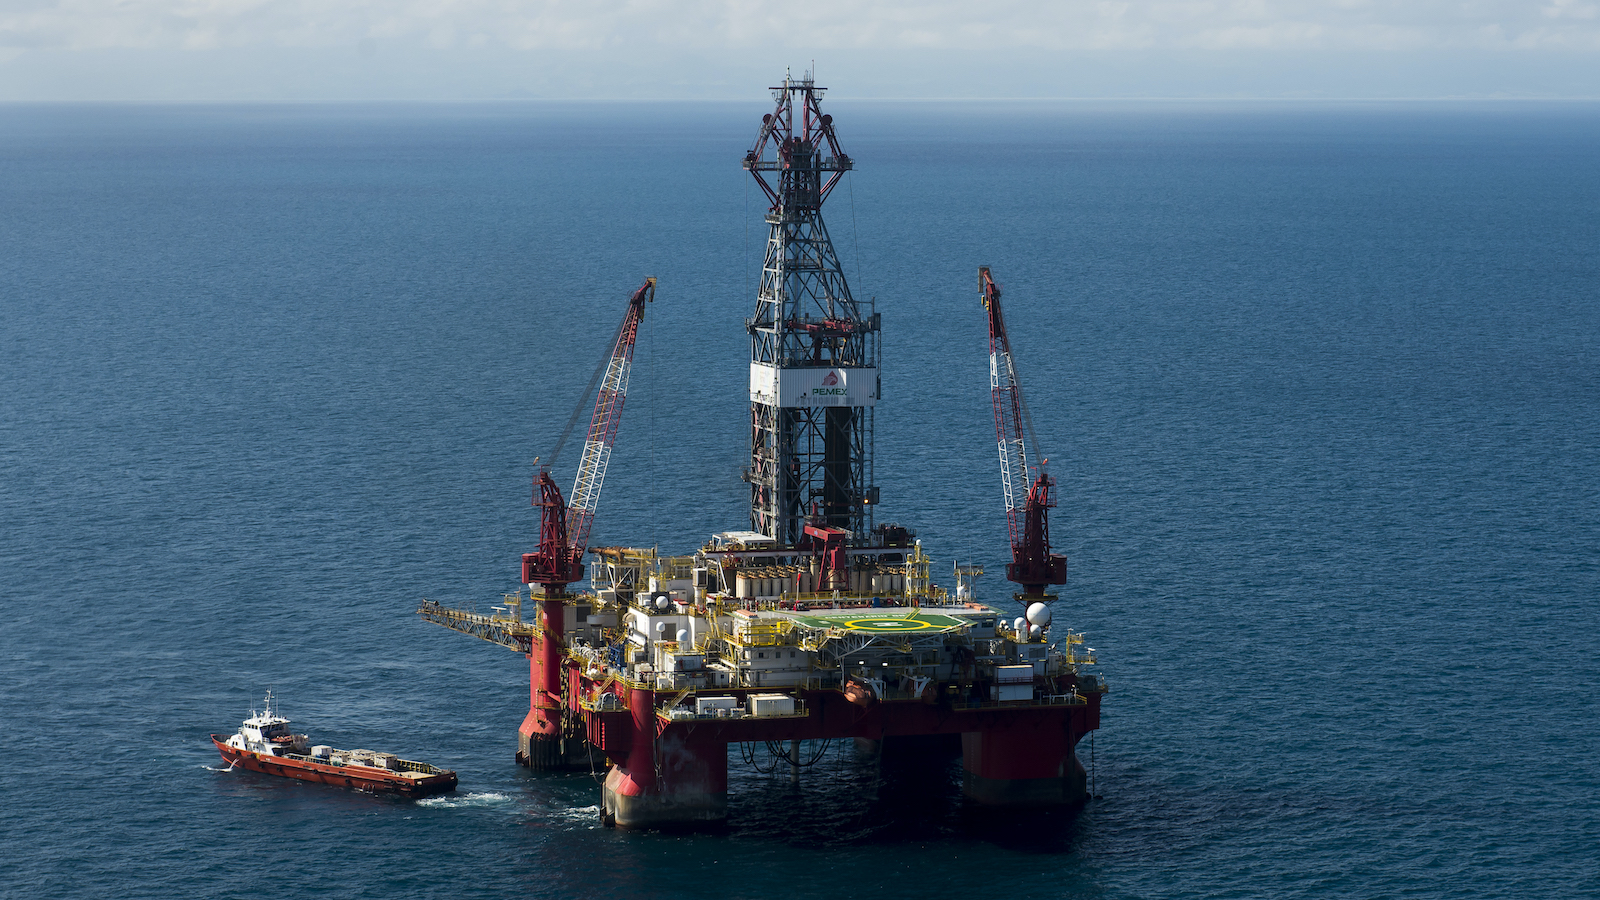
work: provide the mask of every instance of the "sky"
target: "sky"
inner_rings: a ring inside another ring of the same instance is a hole
[[[1025,98],[1377,99],[1499,98],[1600,99],[1600,0],[920,0],[88,0],[0,0],[0,101],[484,101],[533,98],[568,100],[746,99],[790,70],[812,69],[835,94],[864,99]]]

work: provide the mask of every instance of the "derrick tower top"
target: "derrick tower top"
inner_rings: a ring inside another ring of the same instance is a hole
[[[822,204],[854,162],[841,151],[831,116],[822,113],[818,102],[823,91],[809,75],[772,88],[776,109],[764,117],[758,137],[742,161],[769,200],[769,233],[755,313],[746,323],[751,339],[751,465],[745,476],[751,487],[751,528],[788,546],[803,542],[807,521],[866,537],[878,491],[872,484],[872,414],[879,392],[878,349],[879,316],[853,298],[821,214]]]

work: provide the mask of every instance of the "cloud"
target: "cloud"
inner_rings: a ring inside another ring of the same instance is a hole
[[[895,0],[808,0],[802,6],[770,0],[0,0],[0,100],[440,100],[524,98],[731,98],[792,65],[796,72],[815,64],[858,97],[1600,97],[1600,0]]]
[[[1600,50],[1600,1],[1546,0],[1542,4],[1501,0],[1412,0],[1402,3],[1361,0],[1068,0],[1059,3],[1034,0],[811,0],[802,7],[763,0],[231,0],[10,0],[0,15],[0,49],[80,49],[205,50],[224,48],[317,48],[358,45],[363,42],[402,43],[442,49],[494,47],[518,51],[589,51],[609,54],[712,51],[766,46],[778,50],[889,50],[998,51],[1016,47],[1045,50],[1368,51],[1473,49],[1501,51]]]

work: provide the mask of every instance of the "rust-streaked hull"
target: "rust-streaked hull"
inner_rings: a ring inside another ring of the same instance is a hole
[[[251,771],[382,794],[394,794],[411,798],[418,798],[455,790],[458,778],[453,771],[442,771],[432,774],[394,771],[359,765],[334,765],[300,758],[273,756],[238,749],[228,745],[225,738],[212,733],[211,738],[225,762]]]

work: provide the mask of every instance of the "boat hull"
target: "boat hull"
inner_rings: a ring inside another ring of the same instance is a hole
[[[360,765],[336,765],[299,758],[269,755],[236,748],[227,744],[225,739],[213,733],[211,738],[225,762],[229,765],[264,774],[291,778],[380,794],[393,794],[414,799],[456,790],[457,778],[455,772],[443,771],[432,774],[393,771]]]

